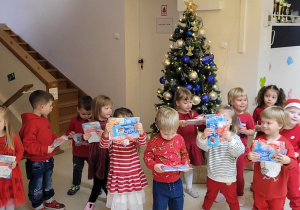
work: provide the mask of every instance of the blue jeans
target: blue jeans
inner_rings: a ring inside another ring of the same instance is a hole
[[[26,169],[27,179],[29,179],[28,195],[30,200],[32,204],[32,207],[35,208],[41,205],[44,201],[49,199],[53,197],[54,195],[54,191],[51,186],[52,184],[52,178],[51,178],[53,171],[54,164],[54,160],[52,156],[49,160],[45,161],[36,161],[38,162],[31,161],[27,159],[26,164]]]
[[[168,206],[170,210],[183,210],[184,199],[183,188],[181,179],[179,179],[175,182],[171,183],[164,183],[153,180],[153,210],[166,210]]]

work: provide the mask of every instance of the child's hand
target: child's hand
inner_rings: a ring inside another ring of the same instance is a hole
[[[222,137],[224,138],[229,142],[233,141],[232,140],[232,136],[230,131],[223,131],[221,134]]]
[[[180,127],[185,127],[187,124],[186,120],[180,120]]]
[[[82,137],[84,141],[88,141],[91,136],[91,133],[87,133],[83,134],[83,137]]]
[[[71,131],[68,136],[69,140],[70,139],[74,138],[72,136],[76,133],[73,131]]]
[[[242,134],[246,134],[247,130],[246,127],[240,126],[239,127],[239,133]]]
[[[48,153],[47,151],[48,154],[52,153],[55,148],[54,148],[50,146],[48,146]]]
[[[154,170],[159,173],[163,173],[164,171],[164,169],[163,171],[161,167],[165,164],[157,164],[154,166]]]
[[[295,152],[295,157],[298,158],[299,157],[299,153]]]
[[[97,129],[96,132],[99,137],[101,137],[103,132],[103,130],[99,129]]]
[[[17,163],[15,160],[14,162],[7,167],[10,169],[14,169],[16,167]]]
[[[275,156],[274,160],[275,160],[279,163],[284,164],[288,164],[292,161],[291,160],[288,156],[280,154],[279,154]]]
[[[113,128],[114,124],[112,123],[107,123],[105,127],[105,129],[103,133],[104,137],[107,138],[109,137],[109,132],[111,132]]]
[[[252,151],[248,153],[247,156],[248,160],[253,161],[254,161],[260,158],[260,155],[257,153]]]
[[[207,137],[212,135],[213,134],[213,130],[210,128],[206,128],[203,132],[201,136],[201,139],[206,139]]]
[[[144,130],[142,124],[143,123],[137,123],[134,125],[134,129],[139,131],[140,136],[141,135],[144,134]]]
[[[262,131],[261,125],[256,125],[255,127],[255,131]]]
[[[188,167],[189,168],[185,170],[183,170],[183,172],[187,172],[191,169],[189,167],[191,167],[187,164],[184,165]]]

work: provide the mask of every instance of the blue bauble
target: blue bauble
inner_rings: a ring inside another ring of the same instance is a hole
[[[163,84],[165,84],[166,79],[162,76],[160,79],[160,83]]]
[[[181,32],[180,31],[180,29],[176,28],[174,32],[177,33]]]
[[[190,59],[189,56],[184,56],[183,55],[182,60],[186,65],[188,63]]]
[[[214,59],[214,55],[211,53],[209,56],[209,57],[212,61]]]
[[[215,80],[214,76],[211,75],[207,77],[207,83],[212,84],[216,81]]]
[[[205,94],[204,93],[201,97],[201,101],[205,103],[209,101],[209,95]]]
[[[197,85],[194,89],[195,92],[199,92],[201,89],[200,85]]]
[[[210,60],[209,65],[212,65],[210,66],[214,65],[214,61],[212,60]]]
[[[209,64],[210,61],[209,56],[205,56],[201,58],[202,63],[207,64]]]
[[[193,88],[194,87],[190,84],[187,84],[183,86],[188,89],[190,92]]]
[[[188,36],[192,36],[192,31],[187,31],[186,34]]]

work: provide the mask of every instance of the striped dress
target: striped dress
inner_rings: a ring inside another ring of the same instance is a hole
[[[146,145],[146,134],[145,132],[134,142],[130,142],[130,144],[126,146],[104,138],[103,135],[100,144],[100,148],[109,148],[110,166],[108,176],[107,186],[107,190],[112,194],[116,193],[120,194],[124,193],[128,193],[136,191],[140,191],[148,185],[147,180],[143,171],[141,168],[140,160],[137,151],[137,147],[140,146]]]

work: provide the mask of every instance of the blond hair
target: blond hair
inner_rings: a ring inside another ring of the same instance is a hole
[[[181,87],[177,89],[174,96],[174,105],[175,109],[177,107],[176,102],[182,100],[192,100],[193,96],[193,95],[187,88]]]
[[[230,126],[230,130],[232,133],[237,134],[239,133],[239,129],[237,117],[235,110],[230,106],[228,105],[220,105],[217,111],[217,114],[221,114],[225,112],[228,112],[230,115],[232,119],[232,125]]]
[[[14,133],[13,129],[9,121],[8,116],[8,109],[6,107],[2,106],[0,106],[0,115],[4,116],[3,117],[4,123],[4,130],[3,130],[5,134],[7,142],[7,146],[9,150],[10,149],[14,150],[15,148],[13,137]]]
[[[178,128],[180,123],[179,119],[179,115],[177,111],[172,108],[168,107],[166,108],[160,108],[157,112],[155,120],[156,125],[159,130],[170,131],[177,131]]]
[[[235,87],[237,88],[233,88],[228,92],[227,96],[228,102],[229,105],[233,106],[234,101],[237,97],[246,96],[247,100],[248,103],[248,99],[246,91],[243,88],[239,87]],[[248,111],[248,104],[247,102],[247,106],[244,111],[246,114]]]
[[[261,114],[261,118],[271,119],[277,121],[278,124],[283,125],[281,129],[290,122],[290,116],[288,112],[281,107],[279,106],[270,106],[263,110],[263,112]]]
[[[92,120],[99,120],[100,114],[101,116],[102,107],[110,105],[112,106],[113,104],[112,100],[108,97],[104,95],[101,95],[97,96],[93,99],[92,104],[92,109],[91,107],[92,113]]]

